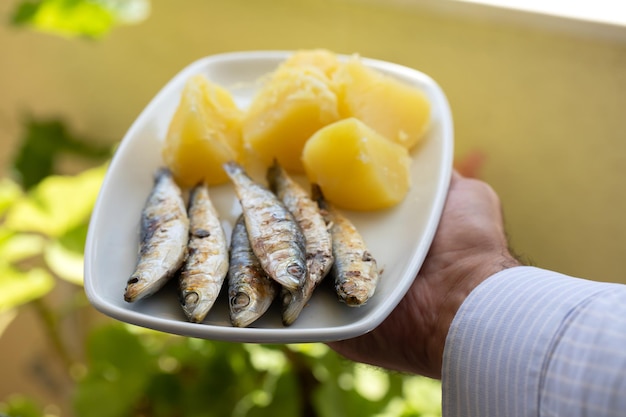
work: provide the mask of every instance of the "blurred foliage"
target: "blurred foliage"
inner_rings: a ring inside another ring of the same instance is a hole
[[[40,417],[44,415],[44,412],[40,405],[34,400],[23,395],[16,394],[9,397],[3,406],[0,402],[0,411],[2,411],[1,417],[9,416],[30,417]]]
[[[18,26],[27,26],[36,30],[62,36],[71,37],[100,38],[105,35],[116,25],[137,23],[148,17],[150,10],[150,0],[23,0],[18,3],[11,17],[11,23]]]
[[[343,360],[323,345],[260,345],[219,342],[174,336],[138,329],[118,323],[113,323],[93,331],[88,340],[88,371],[79,383],[75,402],[77,414],[83,416],[106,417],[139,415],[152,416],[325,416],[359,417],[364,416],[427,416],[438,409],[439,401],[437,383],[428,388],[428,381],[422,378],[389,374],[379,370]]]
[[[61,120],[56,119],[44,120],[38,120],[28,116],[24,122],[24,134],[20,141],[21,145],[14,159],[12,167],[24,188],[29,189],[55,171],[54,163],[61,154],[71,154],[94,160],[103,160],[111,155],[111,151],[109,147],[93,145],[88,139],[76,137],[68,132]]]
[[[0,272],[0,313],[46,295],[54,286],[54,276],[78,284],[82,283],[82,256],[89,217],[105,172],[105,166],[87,170],[75,176],[64,176],[52,175],[47,177],[29,191],[22,190],[13,180],[5,178],[0,182]]]
[[[89,219],[105,172],[111,149],[94,146],[90,139],[72,134],[60,119],[41,120],[26,117],[21,144],[12,165],[15,178],[0,178],[0,335],[21,308],[31,308],[41,319],[42,328],[65,371],[70,384],[72,415],[80,417],[147,417],[244,416],[359,417],[364,415],[378,417],[440,417],[441,383],[426,378],[392,373],[344,360],[323,344],[267,345],[218,342],[177,336],[144,329],[104,318],[104,322],[82,328],[73,327],[77,320],[93,313],[82,290],[83,254]],[[141,21],[149,14],[150,0],[24,0],[17,2],[11,20],[13,24],[63,36],[94,38],[101,37],[117,25]],[[17,393],[0,400],[0,417],[49,417],[62,415],[60,404],[42,404],[36,399]],[[89,160],[96,166],[74,175],[58,175],[58,159],[68,155]],[[81,341],[83,351],[76,352],[64,338],[63,327],[72,322],[71,333]],[[50,294],[62,282],[76,290],[60,301]]]

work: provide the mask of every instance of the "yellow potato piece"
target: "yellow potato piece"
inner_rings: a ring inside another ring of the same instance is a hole
[[[335,72],[334,79],[336,85],[340,112],[343,117],[356,117],[384,136],[410,149],[416,146],[426,131],[430,120],[430,104],[424,93],[419,89],[404,83],[365,66],[357,57],[353,56]]]
[[[313,135],[307,142],[303,152],[303,161],[307,176],[310,182],[319,184],[326,198],[335,205],[344,209],[364,211],[384,209],[397,204],[405,198],[410,186],[410,166],[411,160],[407,149],[385,138],[356,118],[348,118],[326,126]]]
[[[240,160],[243,148],[241,136],[241,125],[242,113],[237,107],[230,93],[223,88],[209,81],[203,75],[195,75],[188,80],[183,90],[179,104],[169,126],[162,153],[164,162],[172,171],[179,184],[184,187],[192,186],[203,180],[211,186],[227,182],[228,178],[222,168],[223,163],[230,160]]]
[[[286,66],[278,69],[255,97],[244,119],[242,128],[244,144],[254,152],[267,167],[275,158],[287,170],[293,173],[302,173],[301,153],[307,139],[318,130],[324,126],[339,119],[336,97],[329,84],[329,79],[318,69],[307,66],[301,67]]]
[[[280,68],[285,68],[289,67],[294,68],[298,68],[309,67],[316,68],[326,75],[330,79],[339,66],[339,61],[336,54],[325,49],[314,49],[312,50],[300,50],[295,52],[281,64]]]

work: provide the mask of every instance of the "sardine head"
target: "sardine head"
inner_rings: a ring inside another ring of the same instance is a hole
[[[204,291],[196,289],[192,291],[183,291],[180,295],[182,308],[189,321],[195,323],[201,323],[204,319],[213,305],[216,298],[216,295],[209,291]]]
[[[126,302],[133,302],[146,297],[150,295],[155,292],[157,288],[152,289],[150,280],[147,280],[139,274],[134,274],[128,279],[126,288],[125,289],[124,298]]]
[[[292,260],[286,267],[283,274],[277,275],[276,280],[282,285],[288,289],[295,290],[301,287],[306,279],[307,269],[305,264],[296,260]]]
[[[283,287],[281,296],[282,298],[282,321],[285,326],[289,326],[297,319],[305,304],[306,300],[302,289],[294,291],[287,290]]]
[[[258,318],[258,315],[255,308],[254,301],[246,292],[240,291],[231,294],[229,298],[231,323],[236,327],[246,327],[251,323]]]
[[[230,298],[230,304],[232,309],[236,311],[240,310],[248,306],[249,305],[251,300],[249,295],[244,292],[239,292],[232,296]]]

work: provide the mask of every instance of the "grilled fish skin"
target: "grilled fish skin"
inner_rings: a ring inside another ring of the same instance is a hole
[[[373,296],[380,277],[375,259],[368,250],[362,237],[352,223],[340,212],[334,208],[324,199],[322,191],[316,183],[312,185],[312,198],[317,201],[327,222],[330,226],[330,231],[333,241],[333,252],[335,260],[329,274],[334,278],[336,292],[339,299],[349,306],[354,307],[363,305]]]
[[[273,164],[267,171],[267,177],[270,188],[279,198],[293,215],[303,232],[305,239],[305,245],[307,268],[307,276],[303,286],[295,291],[282,288],[282,321],[285,326],[291,325],[297,318],[319,284],[328,273],[334,261],[332,250],[332,239],[323,216],[317,203],[311,199],[308,193],[295,181],[289,175],[275,160]]]
[[[161,168],[154,174],[154,186],[145,204],[141,218],[141,232],[138,259],[135,270],[127,282],[124,295],[125,302],[133,302],[149,296],[158,291],[181,267],[186,257],[189,226],[189,222],[186,209],[180,188],[173,179],[171,172],[167,169]]]
[[[217,212],[212,203],[207,184],[202,183],[195,186],[190,192],[188,213],[190,223],[188,247],[188,256],[179,275],[179,287],[181,307],[190,322],[199,323],[203,321],[217,299],[228,271],[228,247],[225,235]]]
[[[241,205],[250,242],[254,252],[266,273],[284,287],[294,290],[302,286],[306,277],[305,240],[301,230],[293,216],[280,200],[268,189],[250,178],[241,166],[232,160],[224,164],[224,169],[235,186],[235,190]]]
[[[253,252],[249,240],[243,216],[239,217],[233,228],[230,249],[230,263],[229,270],[227,275],[230,319],[234,327],[247,327],[264,314],[272,303],[276,295],[278,285],[266,275],[258,259]]]

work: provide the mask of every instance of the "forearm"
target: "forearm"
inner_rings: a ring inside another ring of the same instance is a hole
[[[590,402],[581,403],[582,395],[591,396],[599,403],[592,407],[608,407],[607,413],[603,414],[596,408],[587,411],[590,415],[609,415],[610,407],[626,407],[626,402],[616,388],[624,387],[623,376],[626,364],[626,351],[618,348],[624,346],[624,331],[626,323],[626,294],[625,287],[576,279],[531,267],[511,268],[494,275],[474,290],[463,304],[454,319],[447,337],[442,370],[444,416],[540,416],[542,411],[552,410],[557,415],[584,415],[586,406],[592,406]],[[580,340],[583,330],[604,336],[603,345],[613,344],[618,351],[607,357],[617,366],[606,366],[602,372],[597,370],[594,362],[601,353],[593,343],[581,347]],[[582,378],[573,377],[580,371],[596,384],[613,380],[612,391],[596,391],[596,385],[589,386]],[[616,312],[601,301],[609,297],[623,297],[622,312]],[[597,314],[609,313],[620,317],[609,322]],[[590,362],[585,363],[572,355],[584,355]],[[562,375],[569,379],[567,385],[562,379]],[[621,400],[623,404],[610,404]]]

